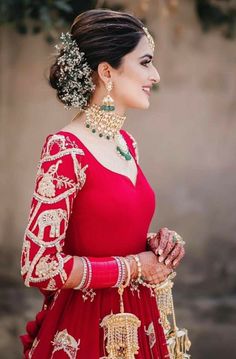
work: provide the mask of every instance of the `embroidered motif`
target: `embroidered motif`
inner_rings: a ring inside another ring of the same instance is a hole
[[[92,302],[93,301],[96,294],[96,293],[93,288],[89,288],[91,289],[83,289],[82,292],[83,293],[82,296],[84,303],[90,296],[90,302]]]
[[[56,290],[56,281],[52,278],[51,278],[46,288],[43,288],[43,289],[52,291],[55,290]]]
[[[35,274],[39,277],[48,277],[53,276],[54,272],[57,270],[58,266],[58,262],[54,260],[51,260],[50,255],[46,255],[46,256],[41,258],[36,266]]]
[[[34,283],[44,282],[44,289],[54,291],[61,287],[67,279],[67,274],[64,267],[67,262],[73,260],[72,256],[63,253],[63,249],[68,222],[72,209],[74,200],[78,192],[84,185],[86,181],[86,170],[89,165],[82,166],[76,155],[84,155],[83,150],[79,148],[74,142],[62,135],[52,135],[44,145],[39,163],[36,179],[35,189],[34,193],[27,227],[24,235],[21,259],[21,274],[25,276],[24,281],[26,286],[30,286]],[[67,169],[74,176],[69,178],[67,174]],[[63,166],[64,161],[68,161],[69,166]],[[46,229],[49,225],[48,236]],[[49,205],[54,205],[51,210]],[[58,202],[58,208],[55,207]],[[64,168],[66,172],[63,173]]]
[[[38,225],[39,229],[38,236],[39,239],[43,239],[44,235],[44,231],[47,226],[50,226],[50,231],[49,236],[53,238],[60,236],[60,225],[62,220],[66,221],[65,222],[65,226],[67,226],[67,221],[68,223],[67,216],[67,212],[64,210],[60,208],[53,210],[47,210],[41,213],[40,213],[34,226],[32,229],[33,232]]]
[[[154,328],[154,326],[153,322],[151,322],[148,327],[148,328],[147,330],[145,326],[144,329],[144,330],[147,336],[148,336],[150,349],[152,349],[154,346],[156,342],[156,336]]]
[[[40,341],[41,340],[36,339],[38,338],[36,337],[33,342],[32,346],[29,352],[28,357],[30,359],[32,359],[33,355],[34,352]]]
[[[54,145],[56,145],[59,152],[65,150],[66,148],[66,140],[64,136],[63,135],[59,135],[55,134],[51,136],[51,137],[47,142],[45,150],[43,152],[42,157],[50,155],[50,151],[51,151]]]
[[[21,259],[22,266],[21,267],[21,275],[24,275],[28,270],[30,266],[29,254],[30,250],[30,242],[28,240],[24,240],[23,242],[23,246],[22,250]]]
[[[69,335],[67,329],[62,330],[64,331],[57,332],[55,336],[54,337],[54,341],[50,342],[52,343],[54,347],[51,358],[53,358],[54,353],[58,351],[62,350],[67,354],[70,359],[76,359],[76,355],[78,350],[79,350],[80,340],[79,338],[78,343],[73,336]]]
[[[50,305],[49,309],[51,310],[54,306],[57,299],[61,291],[60,289],[56,291],[53,297],[53,299]]]
[[[61,189],[64,185],[65,188],[70,187],[70,188],[75,186],[75,185],[74,181],[64,176],[59,176],[57,173],[59,165],[62,163],[62,160],[58,160],[57,162],[49,167],[48,171],[44,173],[44,171],[43,170],[39,171],[38,176],[39,177],[43,176],[41,180],[39,180],[37,192],[42,196],[52,198],[50,197],[55,197],[56,189],[57,188]],[[56,180],[56,185],[52,182]]]

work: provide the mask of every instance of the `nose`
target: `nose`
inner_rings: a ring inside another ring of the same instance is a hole
[[[159,83],[160,81],[160,76],[156,68],[154,66],[153,68],[153,72],[151,76],[151,80],[155,83]]]

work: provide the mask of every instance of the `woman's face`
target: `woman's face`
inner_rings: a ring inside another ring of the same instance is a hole
[[[144,34],[135,49],[131,52],[123,57],[122,65],[116,70],[113,69],[112,74],[113,88],[111,92],[111,95],[118,107],[125,108],[147,109],[149,105],[151,88],[154,82],[159,83],[160,79],[159,73],[152,63],[153,54],[147,38]]]

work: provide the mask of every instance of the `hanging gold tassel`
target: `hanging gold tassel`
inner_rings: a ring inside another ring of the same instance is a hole
[[[111,314],[104,317],[100,325],[104,328],[104,335],[106,342],[106,349],[108,353],[107,359],[135,359],[135,354],[138,354],[139,347],[138,342],[138,328],[141,324],[141,321],[133,313],[124,313],[123,292],[125,287],[129,284],[129,280],[127,280],[125,285],[121,285],[118,290],[120,297],[120,313],[115,314]],[[130,270],[129,265],[130,264],[126,263],[127,269],[129,274],[128,277],[130,280]]]
[[[170,359],[188,359],[192,357],[186,352],[190,350],[191,343],[188,336],[188,332],[186,328],[180,329],[177,327],[174,307],[172,291],[173,283],[171,280],[177,273],[173,272],[166,281],[159,285],[155,288],[155,292],[158,306],[160,313],[161,324],[162,324],[166,338],[170,357]],[[169,315],[172,315],[172,321],[173,329],[168,319]]]

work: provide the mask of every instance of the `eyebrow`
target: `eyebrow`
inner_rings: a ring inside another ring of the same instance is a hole
[[[153,57],[153,56],[149,54],[146,54],[138,58],[141,59],[147,57],[150,59],[154,58]]]

